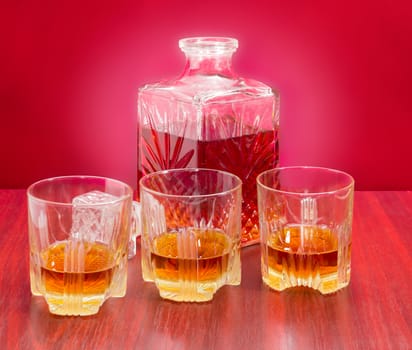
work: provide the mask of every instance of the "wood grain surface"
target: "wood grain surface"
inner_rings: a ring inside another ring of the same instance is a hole
[[[329,296],[305,289],[291,289],[281,293],[270,290],[261,283],[260,270],[259,245],[242,249],[242,283],[238,287],[226,286],[219,290],[211,302],[200,304],[170,302],[161,299],[154,284],[141,281],[140,253],[129,262],[127,295],[123,298],[112,298],[104,304],[97,315],[86,317],[63,317],[51,315],[43,299],[31,296],[29,282],[29,259],[26,194],[24,190],[0,190],[0,348],[5,349],[408,349],[412,347],[412,257],[412,192],[356,192],[354,210],[351,283],[347,288]]]

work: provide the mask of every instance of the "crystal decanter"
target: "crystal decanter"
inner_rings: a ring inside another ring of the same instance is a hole
[[[240,77],[232,70],[232,56],[238,46],[238,41],[232,38],[218,37],[196,37],[179,40],[179,46],[186,56],[186,65],[182,73],[178,78],[140,87],[138,95],[138,114],[139,118],[138,135],[138,178],[148,173],[165,169],[190,167],[219,169],[233,173],[240,177],[243,183],[242,224],[242,246],[259,242],[259,234],[256,189],[256,176],[263,171],[277,166],[279,157],[278,147],[279,103],[278,93],[268,86],[258,81]]]

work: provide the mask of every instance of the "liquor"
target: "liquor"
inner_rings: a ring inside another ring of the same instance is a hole
[[[44,294],[52,313],[64,315],[69,314],[75,315],[90,314],[90,310],[95,309],[97,313],[99,307],[106,298],[111,286],[115,268],[114,255],[105,244],[95,242],[91,243],[86,242],[76,243],[66,241],[54,243],[45,250],[41,252],[41,281]],[[78,264],[81,259],[76,259],[76,255],[84,255],[84,263]],[[75,271],[70,271],[71,266]],[[78,261],[71,261],[72,258]]]
[[[226,171],[237,175],[242,181],[242,230],[241,243],[245,245],[256,242],[259,238],[259,223],[257,206],[256,183],[256,176],[265,170],[273,168],[278,164],[278,143],[277,130],[263,131],[230,138],[208,140],[204,141],[181,137],[161,132],[157,132],[152,129],[142,128],[141,159],[141,173],[145,174],[164,169],[190,167],[208,168]]]
[[[290,287],[301,286],[310,287],[318,290],[323,294],[331,293],[343,287],[338,281],[338,273],[339,259],[349,259],[351,245],[342,250],[345,257],[339,257],[338,250],[338,240],[331,230],[325,226],[303,225],[291,225],[285,227],[282,231],[273,233],[268,239],[265,245],[266,253],[263,254],[262,261],[263,281],[273,289],[280,291]],[[345,280],[349,281],[350,270],[342,272],[348,274]]]
[[[226,279],[230,263],[230,259],[229,255],[231,244],[229,237],[217,230],[206,230],[190,228],[182,232],[170,232],[164,233],[154,239],[152,243],[151,260],[153,275],[162,297],[178,301],[201,301],[210,300],[217,289],[226,283]]]

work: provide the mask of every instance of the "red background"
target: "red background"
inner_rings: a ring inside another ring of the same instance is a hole
[[[3,1],[0,10],[0,165],[0,187],[25,187],[39,178],[69,174],[91,174],[115,177],[135,186],[136,168],[136,95],[138,86],[178,75],[183,70],[184,58],[177,45],[181,37],[211,35],[231,36],[239,39],[239,48],[234,57],[234,69],[241,75],[260,80],[279,89],[281,94],[281,126],[280,155],[282,165],[318,165],[337,168],[350,172],[355,178],[357,189],[412,189],[412,97],[412,15],[410,1],[257,1],[117,1]]]

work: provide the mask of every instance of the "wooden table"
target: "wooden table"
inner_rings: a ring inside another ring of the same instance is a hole
[[[86,317],[58,317],[50,314],[42,297],[32,297],[30,291],[28,262],[27,204],[24,190],[0,190],[0,349],[84,349],[253,349],[412,349],[412,192],[355,192],[352,258],[352,277],[349,287],[328,297],[305,289],[287,291],[280,293],[269,290],[260,280],[259,246],[244,248],[242,252],[242,284],[238,287],[226,286],[219,290],[212,301],[204,304],[176,303],[160,299],[154,284],[142,282],[139,255],[130,261],[128,275],[128,291],[125,298],[107,300],[97,315]]]

